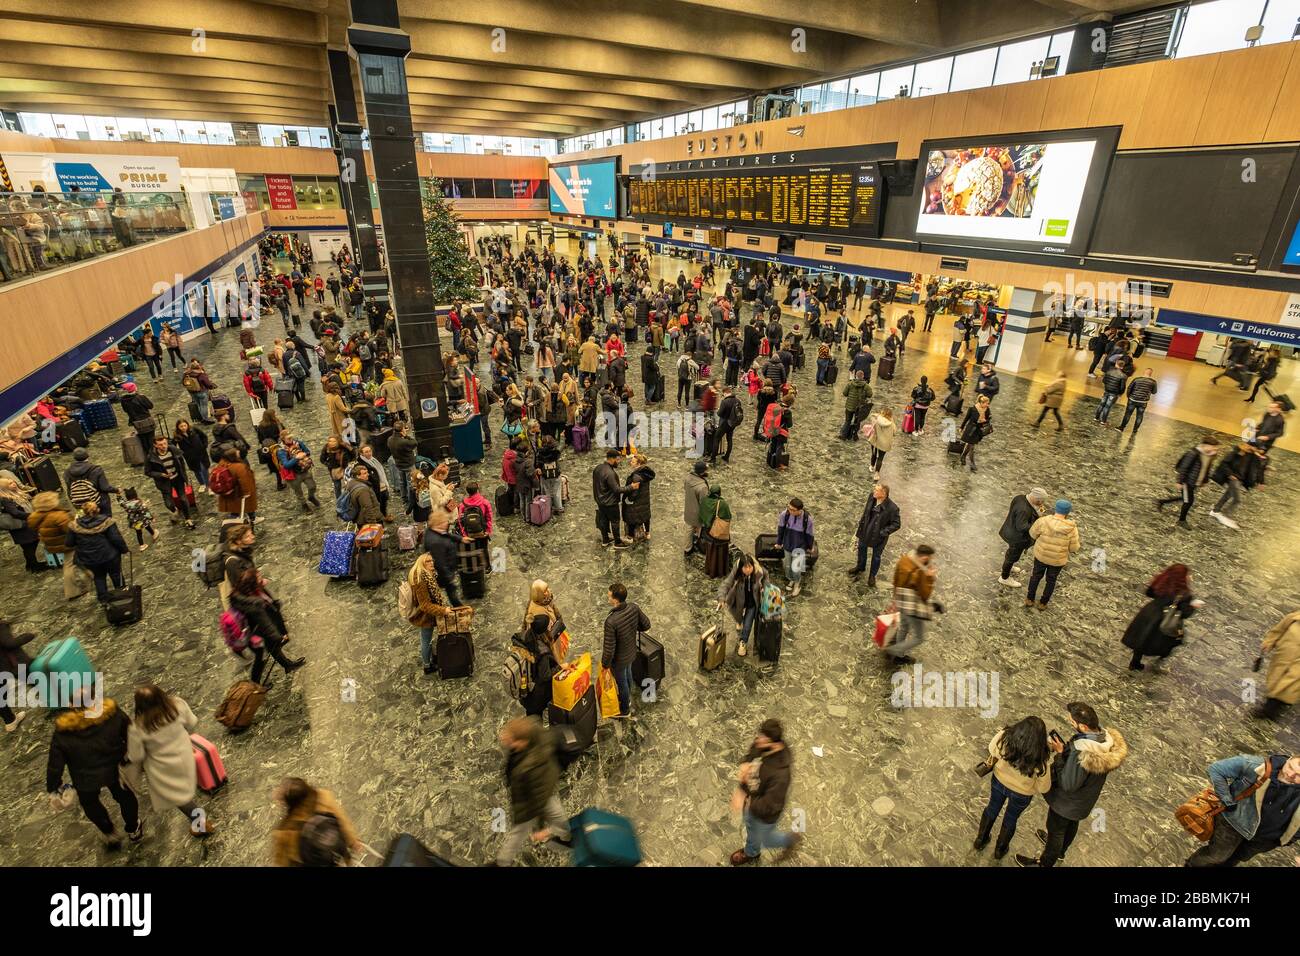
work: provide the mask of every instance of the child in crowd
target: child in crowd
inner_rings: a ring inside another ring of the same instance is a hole
[[[149,533],[153,542],[159,538],[159,532],[155,529],[153,516],[146,502],[138,496],[134,487],[125,489],[125,500],[118,498],[124,508],[127,524],[135,531],[140,552],[146,550],[150,545],[143,540],[145,532]]]

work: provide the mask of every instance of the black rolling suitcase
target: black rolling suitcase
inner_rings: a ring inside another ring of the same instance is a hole
[[[837,381],[839,369],[835,360],[831,359],[827,367],[825,374],[825,382],[829,385],[835,385]]]
[[[197,402],[191,399],[188,403],[188,415],[189,413],[191,423],[198,423],[202,420],[200,414]]]
[[[384,867],[452,867],[456,865],[427,849],[420,841],[410,834],[402,833],[395,837],[390,844],[382,862]]]
[[[632,666],[632,675],[635,688],[644,687],[647,678],[653,681],[656,688],[663,680],[665,673],[665,661],[663,644],[647,634],[638,634],[637,644],[638,648]]]
[[[78,421],[74,419],[58,425],[56,429],[56,434],[59,446],[65,451],[72,451],[79,447],[88,447],[88,440],[83,425]]]
[[[473,676],[475,656],[472,635],[466,631],[439,635],[436,642],[435,655],[440,677],[444,679],[463,678]]]
[[[466,599],[481,599],[485,596],[487,572],[486,568],[474,571],[462,571],[459,575],[462,593],[462,597]]]
[[[783,632],[783,623],[782,619],[764,620],[760,617],[756,620],[754,626],[757,652],[760,660],[775,662],[779,661],[781,652]]]
[[[33,486],[42,492],[61,492],[62,486],[58,473],[53,462],[49,456],[39,456],[26,463],[23,468],[28,484]]]
[[[755,558],[761,562],[780,562],[783,557],[783,550],[777,543],[777,534],[761,534],[756,537],[753,554]]]
[[[548,721],[557,734],[556,746],[557,756],[562,766],[566,766],[582,755],[595,740],[598,714],[596,688],[594,682],[575,705],[573,709],[567,711],[552,704],[548,708]]]
[[[516,497],[507,485],[499,485],[496,491],[494,500],[497,517],[502,517],[514,515],[516,511]]]
[[[879,361],[877,375],[879,380],[892,380],[894,376],[896,360],[893,356],[884,356]]]
[[[106,618],[109,624],[116,626],[124,626],[141,621],[143,616],[142,599],[142,587],[134,584],[133,561],[132,554],[128,552],[128,569],[127,585],[124,589],[110,591],[105,607]]]
[[[381,545],[373,548],[354,548],[354,573],[358,584],[366,586],[373,586],[385,583],[389,578],[391,567],[391,562],[387,549]]]

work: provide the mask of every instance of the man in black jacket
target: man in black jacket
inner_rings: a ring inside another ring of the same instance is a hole
[[[418,447],[416,440],[409,435],[409,427],[405,422],[399,421],[394,426],[394,431],[388,442],[390,457],[390,487],[399,495],[405,512],[410,514],[410,475],[415,463]]]
[[[615,550],[625,550],[627,545],[621,537],[620,528],[620,504],[624,491],[624,487],[617,474],[617,464],[621,454],[616,448],[609,448],[606,452],[605,461],[593,470],[593,495],[597,508],[597,524],[602,536],[602,545],[608,547],[612,543]],[[639,488],[639,483],[634,483],[631,488]]]
[[[1183,528],[1189,527],[1186,520],[1187,516],[1194,504],[1196,489],[1207,482],[1210,476],[1212,463],[1220,448],[1218,440],[1212,436],[1206,436],[1199,444],[1185,452],[1175,466],[1179,495],[1157,500],[1157,509],[1162,510],[1165,505],[1175,502],[1182,502],[1178,523]]]
[[[617,685],[621,716],[629,716],[632,696],[632,667],[637,654],[639,634],[650,630],[651,622],[637,604],[628,601],[626,586],[617,581],[609,588],[608,599],[612,609],[605,619],[601,666],[613,672]]]
[[[449,516],[445,510],[440,510],[431,514],[423,539],[423,549],[433,557],[438,585],[443,591],[452,607],[458,606],[462,604],[457,585],[459,565],[459,547],[462,537],[450,529]]]
[[[163,500],[163,504],[171,514],[174,522],[177,511],[182,516],[188,529],[193,530],[195,526],[187,496],[188,478],[183,456],[178,447],[163,434],[155,438],[148,452],[144,468],[145,475],[153,480]]]
[[[135,383],[129,382],[123,386],[124,390],[121,400],[121,406],[130,424],[139,436],[143,450],[147,453],[152,443],[156,426],[152,416],[153,404],[149,398],[138,393]]]
[[[739,769],[737,789],[733,798],[733,807],[742,808],[746,831],[746,846],[732,854],[729,860],[734,867],[757,861],[763,848],[779,848],[783,851],[779,859],[787,859],[802,842],[802,834],[795,832],[776,832],[776,826],[785,808],[792,776],[792,757],[784,741],[782,724],[778,720],[769,718],[763,722],[752,745]]]
[[[1031,548],[1034,543],[1029,530],[1038,519],[1046,513],[1047,492],[1040,488],[1034,488],[1026,495],[1019,495],[1014,498],[999,533],[1008,546],[1004,558],[999,583],[1008,587],[1019,588],[1021,583],[1011,578],[1011,574],[1019,570],[1014,566],[1025,550]]]
[[[1022,867],[1034,866],[1051,867],[1064,855],[1076,835],[1079,823],[1090,816],[1099,798],[1109,773],[1118,768],[1129,755],[1125,739],[1114,728],[1102,729],[1095,711],[1088,703],[1067,703],[1068,720],[1076,732],[1067,743],[1058,736],[1049,738],[1049,747],[1057,754],[1051,766],[1051,788],[1044,798],[1049,806],[1046,829],[1036,833],[1046,846],[1038,859],[1017,854],[1016,861]]]
[[[734,430],[743,422],[743,405],[730,385],[723,389],[723,398],[717,410],[718,423],[711,450],[710,462],[715,463],[724,440],[726,444],[726,452],[722,456],[724,462],[729,462],[732,451]]]
[[[890,536],[901,528],[901,518],[899,509],[889,496],[889,486],[878,482],[864,509],[856,530],[857,546],[857,563],[849,573],[849,577],[856,578],[866,569],[868,549],[872,552],[868,585],[874,589],[884,549]]]

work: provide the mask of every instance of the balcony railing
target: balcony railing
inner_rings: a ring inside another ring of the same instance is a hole
[[[63,193],[0,193],[0,281],[7,282],[26,279],[125,248],[190,230],[194,226],[185,193],[135,193],[83,191]]]

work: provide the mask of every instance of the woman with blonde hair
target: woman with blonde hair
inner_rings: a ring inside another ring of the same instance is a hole
[[[545,580],[538,579],[533,581],[530,587],[529,602],[524,616],[523,629],[528,630],[536,616],[544,616],[550,621],[547,630],[547,638],[557,662],[564,663],[569,646],[569,640],[562,615],[555,601],[553,593]]]
[[[26,570],[30,573],[39,573],[48,569],[48,565],[38,560],[36,555],[39,536],[36,530],[29,526],[29,519],[34,510],[32,499],[12,477],[0,477],[0,528],[9,532],[14,542],[23,552]]]

